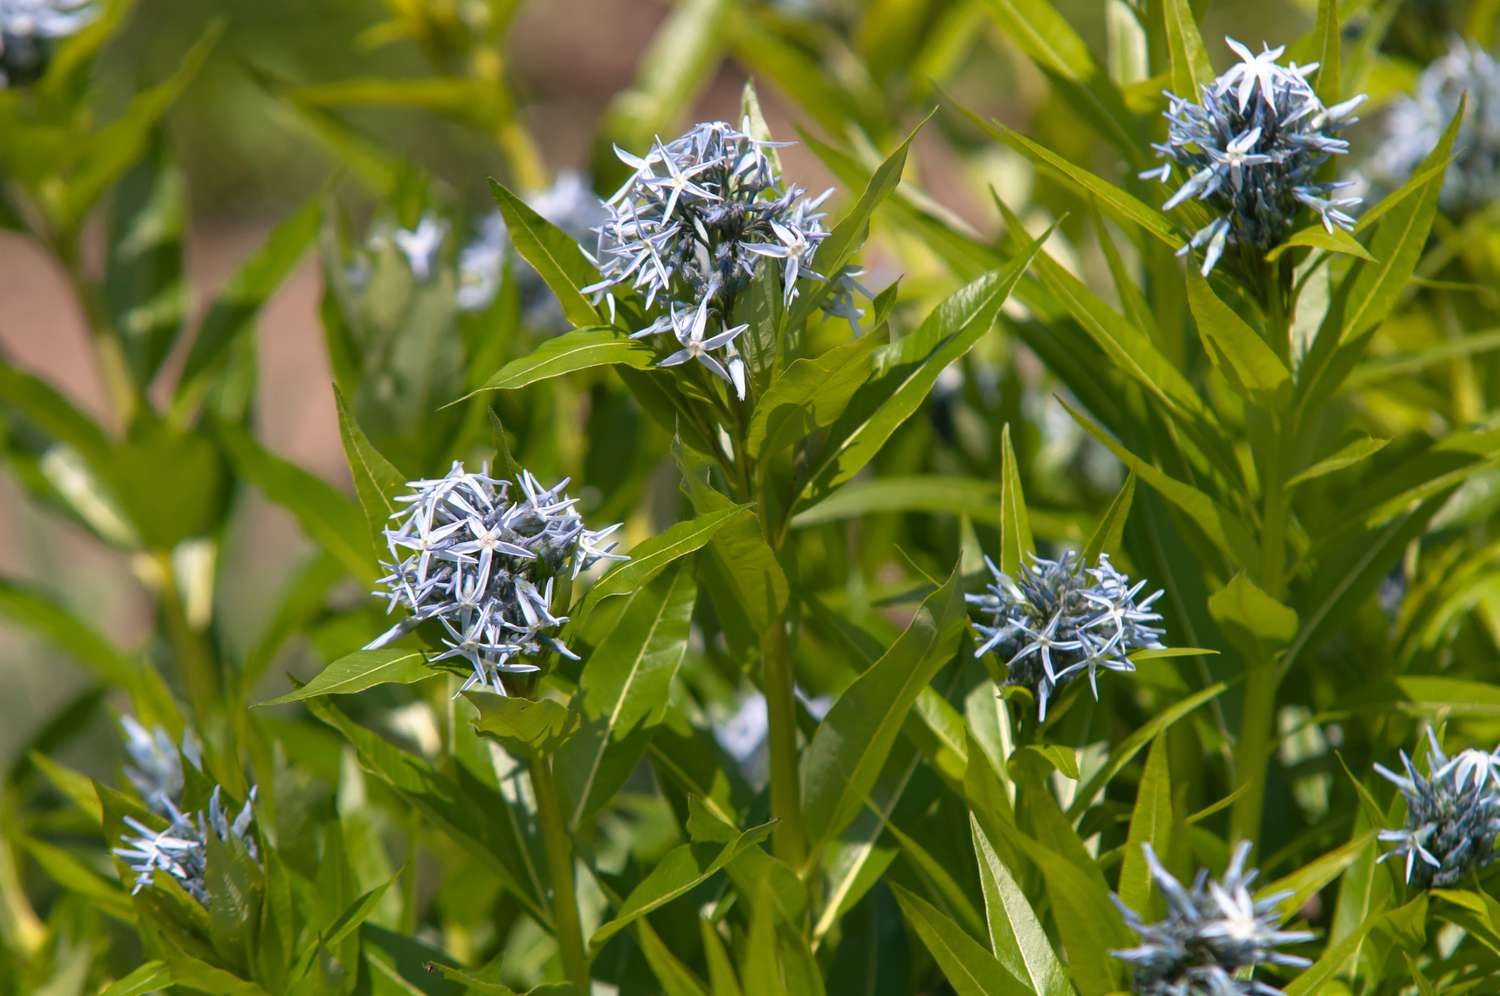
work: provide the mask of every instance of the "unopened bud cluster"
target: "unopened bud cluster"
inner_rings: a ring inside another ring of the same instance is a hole
[[[1441,749],[1430,725],[1427,729],[1430,747],[1427,778],[1420,775],[1404,751],[1399,754],[1406,774],[1402,776],[1376,763],[1376,771],[1397,786],[1407,802],[1408,814],[1404,828],[1381,831],[1380,840],[1398,845],[1380,857],[1405,856],[1405,881],[1419,889],[1456,885],[1471,872],[1484,868],[1495,858],[1495,842],[1500,833],[1500,748],[1492,754],[1470,749],[1449,758]]]
[[[1166,161],[1141,176],[1169,181],[1175,164],[1187,175],[1184,183],[1164,206],[1169,210],[1195,197],[1217,212],[1217,217],[1197,231],[1181,253],[1204,248],[1202,271],[1206,277],[1229,246],[1242,245],[1262,254],[1282,242],[1295,229],[1303,207],[1313,210],[1328,230],[1354,228],[1354,219],[1347,211],[1359,203],[1359,198],[1333,196],[1351,182],[1320,182],[1316,176],[1331,156],[1348,153],[1348,143],[1337,136],[1339,128],[1356,120],[1350,116],[1364,99],[1362,95],[1327,109],[1306,79],[1319,65],[1278,64],[1284,48],[1266,49],[1257,55],[1233,39],[1225,39],[1242,61],[1202,88],[1197,100],[1168,92],[1168,142],[1152,146]]]
[[[1162,590],[1136,601],[1146,581],[1134,582],[1111,565],[1107,555],[1101,554],[1096,566],[1085,568],[1079,556],[1070,550],[1054,561],[1032,555],[1013,578],[986,559],[993,578],[983,594],[965,596],[984,619],[973,626],[981,641],[975,656],[995,651],[1008,668],[1007,684],[1030,688],[1038,700],[1039,720],[1045,720],[1048,704],[1059,686],[1086,672],[1097,700],[1097,674],[1100,669],[1130,673],[1135,669],[1128,655],[1135,650],[1161,647],[1161,616],[1150,608],[1162,594]]]
[[[180,807],[184,782],[183,757],[196,766],[200,765],[196,743],[186,736],[180,749],[160,727],[150,732],[128,717],[122,720],[126,748],[132,763],[124,768],[128,780],[138,789],[149,810],[167,822],[165,829],[153,829],[131,815],[123,818],[129,832],[120,836],[124,847],[112,849],[135,873],[132,895],[153,884],[156,871],[166,872],[189,894],[205,906],[209,905],[207,841],[210,833],[224,844],[241,848],[251,860],[258,860],[257,845],[252,831],[254,786],[239,813],[231,820],[222,803],[222,787],[216,785],[206,810],[188,814]]]
[[[1139,946],[1110,953],[1134,966],[1133,991],[1138,996],[1275,996],[1281,991],[1260,980],[1236,977],[1239,972],[1264,964],[1303,968],[1311,963],[1307,959],[1277,950],[1282,946],[1313,939],[1312,932],[1282,931],[1277,906],[1292,894],[1288,890],[1253,899],[1250,890],[1258,873],[1244,868],[1252,845],[1247,840],[1239,844],[1222,878],[1210,881],[1206,870],[1199,871],[1189,891],[1164,867],[1148,843],[1141,844],[1153,879],[1167,902],[1167,918],[1148,925],[1140,915],[1113,897],[1128,926],[1139,936]]]
[[[694,359],[731,386],[741,400],[745,393],[745,364],[734,342],[747,325],[730,325],[735,298],[765,266],[776,266],[785,304],[797,297],[799,278],[828,279],[812,268],[818,247],[829,235],[820,206],[831,191],[810,199],[802,188],[783,181],[766,150],[778,144],[753,139],[747,119],[738,129],[724,121],[700,124],[678,139],[664,144],[660,140],[642,157],[617,149],[618,157],[635,171],[606,204],[610,218],[597,228],[597,249],[591,258],[604,279],[586,290],[615,310],[615,294],[628,288],[642,294],[647,310],[659,306],[658,316],[633,336],[672,335],[680,348],[661,365],[674,365]],[[854,321],[861,315],[854,302],[857,271],[846,270],[830,275],[834,282],[823,309]]]
[[[479,686],[505,695],[502,674],[535,672],[539,668],[528,660],[551,650],[576,659],[555,635],[567,619],[551,613],[555,576],[577,573],[602,560],[625,560],[607,539],[619,525],[596,531],[586,529],[573,500],[562,493],[567,481],[546,489],[526,470],[514,482],[488,476],[487,465],[474,474],[457,461],[443,478],[408,482],[413,492],[395,499],[409,507],[392,515],[400,524],[384,532],[391,557],[377,595],[388,599],[388,611],[402,605],[411,615],[365,648],[378,649],[425,620],[437,620],[445,632],[446,650],[434,659],[463,658],[474,670],[460,691]]]

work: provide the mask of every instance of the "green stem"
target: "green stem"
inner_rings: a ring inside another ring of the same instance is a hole
[[[774,620],[762,638],[763,675],[762,684],[767,703],[770,758],[771,815],[778,820],[774,831],[773,848],[777,857],[794,868],[801,868],[806,857],[807,845],[802,823],[797,745],[796,704],[784,620]]]
[[[128,428],[135,416],[141,398],[118,337],[114,334],[107,310],[96,288],[84,273],[76,237],[56,241],[54,249],[72,291],[82,310],[89,329],[100,373],[121,428]]]
[[[1258,840],[1263,816],[1268,766],[1276,730],[1276,696],[1280,673],[1276,659],[1252,650],[1245,660],[1246,681],[1235,763],[1245,789],[1236,801],[1231,816],[1232,831],[1238,839]],[[1262,480],[1261,561],[1256,582],[1270,597],[1279,600],[1284,596],[1286,565],[1286,537],[1290,506],[1286,482],[1287,456],[1285,443],[1295,429],[1288,414],[1274,409],[1255,413],[1255,423],[1260,426],[1259,467]],[[1292,272],[1283,265],[1266,270],[1267,337],[1284,362],[1288,361],[1291,350],[1290,333],[1292,322]]]
[[[552,887],[553,926],[566,978],[578,996],[586,996],[590,991],[590,972],[589,957],[584,944],[575,888],[572,842],[566,831],[550,758],[533,752],[529,759],[530,774]]]
[[[1266,777],[1275,720],[1275,702],[1279,671],[1273,661],[1257,661],[1248,668],[1241,726],[1235,757],[1237,769],[1243,774],[1244,791],[1235,802],[1230,821],[1235,839],[1256,841],[1259,836],[1265,797]]]

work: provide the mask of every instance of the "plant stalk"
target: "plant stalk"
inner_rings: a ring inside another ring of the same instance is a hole
[[[574,866],[572,844],[564,822],[550,758],[534,751],[529,758],[529,769],[552,887],[551,895],[554,929],[566,978],[578,996],[587,996],[590,990],[590,972],[589,957],[583,939],[574,880]]]
[[[802,823],[797,745],[796,704],[784,620],[773,621],[761,641],[763,661],[763,690],[767,701],[771,802],[772,815],[778,821],[774,830],[773,848],[777,857],[794,868],[801,868],[806,857],[807,846]]]

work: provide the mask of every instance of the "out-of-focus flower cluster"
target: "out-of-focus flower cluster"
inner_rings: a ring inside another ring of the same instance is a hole
[[[1492,55],[1470,41],[1454,38],[1447,54],[1429,64],[1419,77],[1414,92],[1393,104],[1385,121],[1385,138],[1371,159],[1370,174],[1379,186],[1394,188],[1404,182],[1433,149],[1459,107],[1460,99],[1467,93],[1467,107],[1454,147],[1456,157],[1447,170],[1439,201],[1444,210],[1461,215],[1482,209],[1500,198],[1500,66]]]
[[[54,41],[74,34],[99,14],[94,0],[0,0],[0,89],[29,84],[42,76],[50,57],[50,48]]]
[[[818,245],[828,236],[819,207],[832,191],[810,199],[798,185],[785,183],[766,150],[779,144],[753,139],[748,119],[738,129],[723,121],[700,124],[675,141],[657,144],[640,158],[617,148],[617,155],[635,172],[606,203],[610,217],[596,228],[597,248],[591,257],[604,279],[587,289],[614,312],[616,292],[627,288],[641,293],[648,310],[659,305],[656,319],[634,333],[635,338],[671,333],[681,348],[662,362],[666,366],[695,359],[745,397],[745,367],[733,341],[747,326],[730,326],[735,298],[766,265],[777,267],[785,303],[797,297],[799,278],[829,279],[812,268]],[[858,271],[846,268],[832,276],[833,286],[822,304],[826,311],[856,323],[862,313],[855,305]]]
[[[526,470],[513,482],[488,476],[487,466],[472,474],[457,460],[443,478],[408,482],[413,492],[395,499],[410,507],[394,514],[400,525],[385,532],[391,558],[378,595],[388,600],[388,611],[401,604],[411,615],[365,647],[378,650],[425,620],[436,619],[446,632],[446,650],[434,659],[464,658],[474,669],[460,691],[479,685],[504,696],[503,674],[535,672],[539,667],[526,661],[550,649],[577,660],[555,635],[567,618],[551,614],[555,576],[569,570],[572,576],[602,560],[626,560],[607,539],[620,525],[594,531],[586,529],[573,500],[562,493],[567,481],[546,489]]]
[[[1407,802],[1408,812],[1405,828],[1380,832],[1380,840],[1398,845],[1379,859],[1405,855],[1405,881],[1421,889],[1455,885],[1467,875],[1488,865],[1495,857],[1494,845],[1500,833],[1500,749],[1488,754],[1471,748],[1449,758],[1441,749],[1430,725],[1427,729],[1430,746],[1427,778],[1420,775],[1404,751],[1400,755],[1406,774],[1402,776],[1376,763],[1376,771],[1397,786]]]
[[[1242,61],[1202,88],[1197,100],[1168,93],[1168,142],[1152,145],[1165,162],[1141,176],[1169,181],[1175,164],[1187,175],[1184,183],[1163,206],[1169,210],[1194,197],[1219,213],[1195,234],[1181,252],[1204,248],[1202,271],[1207,276],[1230,245],[1243,245],[1264,253],[1291,234],[1303,206],[1314,211],[1328,230],[1355,226],[1349,211],[1360,198],[1334,195],[1351,182],[1319,182],[1316,175],[1331,156],[1348,153],[1348,142],[1337,137],[1338,129],[1356,120],[1350,116],[1364,99],[1363,94],[1330,108],[1324,106],[1306,79],[1318,66],[1277,63],[1285,48],[1266,49],[1257,55],[1233,39],[1225,39]]]
[[[206,810],[187,814],[180,808],[184,781],[183,757],[196,767],[201,765],[196,741],[185,735],[180,749],[160,727],[149,731],[127,716],[122,721],[126,749],[132,763],[125,767],[126,777],[140,793],[148,808],[168,823],[165,829],[155,830],[130,815],[123,818],[129,832],[120,836],[124,847],[112,849],[136,874],[132,895],[153,884],[156,871],[166,872],[187,892],[206,907],[209,899],[207,884],[207,842],[210,832],[223,843],[235,842],[253,860],[258,860],[257,844],[251,830],[255,787],[232,822],[222,803],[222,787],[216,785]]]
[[[1164,593],[1160,590],[1136,601],[1147,581],[1133,583],[1101,554],[1096,567],[1085,568],[1077,554],[1068,550],[1057,561],[1034,556],[1011,578],[986,558],[993,579],[983,594],[965,596],[984,618],[972,625],[981,640],[976,657],[994,651],[1008,666],[1007,684],[1030,688],[1038,699],[1039,721],[1045,721],[1048,704],[1058,686],[1087,672],[1096,700],[1099,669],[1131,673],[1135,668],[1128,655],[1137,649],[1161,649],[1161,616],[1150,607]]]
[[[1169,910],[1165,919],[1152,925],[1114,896],[1114,902],[1141,943],[1135,948],[1110,952],[1135,966],[1133,992],[1141,996],[1232,996],[1236,994],[1278,996],[1281,991],[1259,980],[1234,978],[1240,970],[1266,964],[1305,968],[1309,960],[1279,951],[1279,947],[1313,939],[1312,932],[1278,930],[1281,919],[1275,907],[1292,893],[1280,892],[1254,899],[1249,891],[1258,873],[1244,868],[1252,845],[1248,841],[1240,842],[1221,880],[1210,880],[1205,869],[1198,872],[1190,891],[1163,867],[1148,842],[1142,845],[1153,879],[1166,900]]]
[[[494,210],[480,221],[475,238],[459,251],[457,300],[460,310],[475,311],[486,309],[495,299],[507,258],[513,258],[514,274],[518,281],[523,313],[531,325],[561,325],[562,315],[555,299],[535,270],[515,254],[502,214]],[[578,241],[585,240],[605,216],[605,211],[585,177],[578,172],[566,171],[558,175],[551,187],[525,201],[531,209]]]

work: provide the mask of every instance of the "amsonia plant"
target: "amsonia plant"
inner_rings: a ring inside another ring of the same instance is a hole
[[[46,671],[60,706],[5,705],[17,744],[0,779],[0,993],[664,993],[670,996],[1407,994],[1500,992],[1500,682],[1500,366],[1495,4],[1302,3],[1304,17],[1267,16],[1259,49],[1219,35],[1227,3],[925,0],[673,3],[568,169],[522,49],[557,10],[502,0],[388,4],[347,48],[369,70],[331,80],[249,52],[235,11],[182,56],[178,72],[130,93],[100,84],[147,15],[124,0],[0,0],[0,254],[22,245],[55,267],[75,303],[102,389],[92,408],[7,356],[0,364],[0,430],[9,482],[47,541],[0,588],[23,668]],[[169,112],[206,64],[239,75],[265,115],[255,132],[320,149],[329,171],[197,309],[184,258],[193,216]],[[331,483],[281,454],[264,416],[280,396],[260,353],[259,313],[313,247],[327,419],[348,470]],[[67,561],[80,541],[119,571],[111,600]],[[106,610],[122,600],[140,608],[133,629]],[[430,154],[432,134],[475,156]]]

